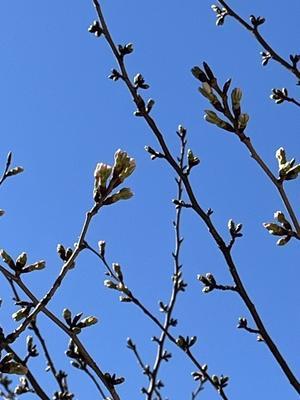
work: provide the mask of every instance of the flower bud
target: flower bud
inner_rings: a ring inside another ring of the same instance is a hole
[[[249,115],[245,113],[244,113],[240,114],[240,115],[238,119],[238,125],[239,129],[245,129],[248,123],[249,119]]]

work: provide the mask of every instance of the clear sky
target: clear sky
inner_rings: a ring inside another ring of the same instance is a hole
[[[108,261],[121,263],[129,287],[159,317],[158,300],[168,300],[171,288],[174,207],[171,202],[177,192],[173,172],[162,160],[150,161],[144,145],[158,146],[143,120],[133,116],[134,107],[127,91],[121,82],[114,83],[106,78],[116,64],[104,40],[95,38],[86,31],[95,16],[91,1],[17,1],[2,0],[0,6],[0,46],[1,56],[0,127],[1,137],[0,160],[4,167],[7,151],[13,151],[15,164],[25,167],[24,174],[8,181],[1,189],[0,207],[7,211],[0,224],[1,247],[16,257],[25,250],[33,263],[43,258],[48,262],[46,269],[25,278],[37,297],[43,296],[59,272],[61,264],[55,250],[59,242],[71,247],[76,242],[86,212],[92,205],[93,172],[97,162],[112,163],[114,151],[121,147],[137,160],[137,170],[127,182],[136,194],[131,200],[105,208],[93,222],[87,238],[95,246],[98,240],[106,240]],[[272,170],[277,171],[276,150],[282,145],[290,156],[299,160],[299,110],[292,104],[275,105],[268,97],[273,87],[287,87],[291,95],[300,98],[295,78],[273,61],[263,69],[259,53],[262,49],[246,31],[230,18],[223,27],[215,27],[215,16],[208,0],[142,2],[137,0],[115,1],[102,2],[108,23],[117,43],[134,42],[135,52],[127,59],[131,77],[140,71],[151,86],[147,95],[155,99],[154,116],[172,150],[177,153],[179,145],[175,132],[179,123],[188,129],[189,145],[202,161],[191,178],[201,206],[214,209],[213,220],[223,235],[228,238],[227,221],[231,218],[244,224],[244,236],[237,244],[233,252],[240,274],[270,333],[293,370],[299,375],[299,244],[294,241],[281,248],[275,246],[276,239],[263,230],[262,222],[272,221],[274,211],[284,210],[276,191],[236,138],[204,121],[203,110],[210,107],[197,91],[198,84],[190,72],[191,67],[205,60],[210,64],[221,81],[232,78],[234,86],[243,89],[243,109],[251,116],[247,133]],[[180,321],[173,333],[199,337],[194,349],[199,361],[209,364],[209,372],[231,376],[227,392],[230,400],[296,400],[297,396],[264,344],[256,342],[255,336],[236,328],[238,317],[249,315],[240,299],[233,294],[214,292],[204,296],[195,275],[212,271],[220,283],[232,283],[219,251],[200,220],[189,210],[185,210],[182,227],[184,241],[182,259],[188,291],[179,298],[175,315]],[[118,388],[122,400],[143,398],[139,390],[148,383],[133,355],[126,347],[126,338],[130,336],[137,345],[146,364],[152,365],[157,348],[150,338],[159,332],[134,305],[119,303],[117,293],[104,288],[104,269],[93,255],[84,252],[49,307],[60,316],[63,308],[99,317],[99,324],[86,330],[80,337],[103,369],[126,377],[126,382]],[[246,1],[228,0],[246,19],[251,14],[266,16],[267,20],[261,31],[285,59],[299,51],[299,2]],[[95,387],[83,374],[72,368],[64,354],[68,339],[41,316],[40,325],[54,354],[57,367],[70,373],[70,387],[78,400],[98,398]],[[195,386],[190,374],[196,368],[169,342],[166,347],[175,357],[161,369],[161,378],[164,382],[163,397],[174,400],[190,399]],[[9,315],[17,309],[12,304],[6,282],[1,277],[1,324],[8,334],[16,325]],[[32,370],[37,372],[49,396],[56,388],[51,375],[40,371],[44,364],[41,358],[31,361]],[[295,207],[300,193],[299,179],[288,183],[287,191]],[[217,394],[208,384],[199,398],[203,400],[219,399]],[[22,355],[26,335],[22,335],[17,347]]]

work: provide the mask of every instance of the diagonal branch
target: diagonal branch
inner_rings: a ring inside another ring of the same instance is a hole
[[[153,119],[146,110],[144,102],[129,78],[124,61],[124,57],[119,53],[117,47],[114,42],[107,26],[98,0],[92,0],[95,7],[104,36],[112,51],[120,68],[122,74],[122,78],[131,94],[140,114],[144,119],[155,136],[161,147],[164,157],[170,165],[181,178],[193,209],[196,213],[204,222],[226,261],[229,271],[237,287],[237,291],[245,304],[257,326],[266,344],[289,381],[296,391],[300,394],[300,384],[277,347],[268,333],[260,316],[255,306],[252,302],[243,284],[234,261],[226,244],[211,220],[209,215],[204,211],[198,202],[191,185],[188,177],[180,169],[174,158],[173,158],[161,132]]]
[[[250,25],[242,18],[228,5],[226,1],[222,0],[218,0],[221,5],[226,8],[228,14],[241,24],[244,28],[253,34],[256,39],[271,56],[273,60],[277,61],[279,63],[293,74],[300,80],[300,72],[297,67],[287,61],[278,54],[267,42],[263,37],[258,30],[258,27]]]

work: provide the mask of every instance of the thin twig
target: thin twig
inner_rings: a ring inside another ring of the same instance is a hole
[[[164,347],[165,341],[167,337],[166,332],[170,329],[173,312],[179,291],[178,286],[178,281],[182,265],[180,263],[180,253],[182,241],[180,230],[182,207],[180,206],[176,206],[176,218],[174,222],[175,234],[175,250],[173,254],[174,263],[173,282],[172,293],[168,304],[164,322],[164,329],[162,332],[158,341],[158,347],[155,362],[152,370],[151,377],[147,391],[147,399],[152,400],[156,386],[156,381],[161,364],[163,360]],[[184,162],[186,143],[185,135],[181,135],[181,150],[179,160],[179,166],[183,172],[184,169]],[[176,178],[177,188],[177,199],[179,203],[182,199],[183,188],[182,181],[179,177]]]
[[[90,377],[90,378],[93,382],[97,388],[100,394],[104,400],[107,399],[107,398],[101,387],[93,375],[88,369],[87,367],[82,370]]]
[[[111,36],[107,26],[98,0],[92,0],[96,10],[102,30],[103,30],[105,38],[116,58],[122,74],[122,78],[131,94],[141,116],[143,117],[160,144],[164,157],[180,177],[184,185],[192,207],[205,224],[214,240],[222,253],[237,288],[237,290],[255,322],[258,329],[265,342],[291,384],[298,393],[300,393],[300,384],[277,347],[269,335],[259,314],[251,300],[246,290],[238,273],[237,268],[232,258],[231,253],[226,244],[212,222],[209,215],[201,208],[194,193],[188,178],[180,169],[175,160],[172,156],[163,136],[160,130],[153,119],[146,110],[144,102],[138,94],[130,79],[124,62],[124,58],[120,55],[116,46]]]
[[[252,26],[249,24],[242,18],[228,5],[226,1],[222,0],[218,0],[221,5],[226,8],[228,14],[241,24],[244,28],[253,34],[256,39],[271,56],[273,60],[277,61],[279,63],[293,74],[300,80],[300,71],[291,63],[290,63],[280,56],[266,41],[259,32],[258,27]]]
[[[218,392],[223,400],[229,400],[222,388],[218,387],[213,381],[209,374],[207,373],[206,368],[203,367],[189,349],[187,350],[180,347],[177,343],[176,339],[169,331],[159,320],[152,312],[148,310],[138,298],[128,289],[126,291],[126,295],[130,300],[133,303],[151,320],[157,325],[169,340],[186,353],[188,357],[204,376],[206,380],[208,380]],[[105,256],[101,255],[94,249],[89,245],[87,244],[87,248],[101,260],[107,270],[111,270]],[[124,284],[124,282],[120,280],[116,274],[108,272],[109,274],[116,282]]]

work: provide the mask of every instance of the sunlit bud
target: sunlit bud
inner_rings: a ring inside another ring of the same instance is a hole
[[[276,152],[276,157],[278,160],[279,165],[287,164],[286,163],[286,155],[285,151],[283,147],[280,147]]]
[[[99,254],[100,252],[101,257],[104,257],[105,256],[105,252],[106,242],[102,240],[98,242]]]
[[[187,154],[188,162],[188,166],[191,168],[199,164],[200,162],[199,158],[193,154],[192,150],[190,149],[188,149]]]
[[[6,174],[6,176],[11,176],[16,175],[23,172],[24,170],[24,168],[20,166],[17,166],[17,167],[10,169]]]
[[[237,88],[236,88],[232,90],[231,94],[232,104],[235,109],[240,107],[240,102],[242,97],[242,93],[241,89]]]
[[[287,235],[288,236],[284,236],[279,239],[276,243],[278,246],[282,246],[288,243],[291,238],[291,236]]]
[[[245,129],[249,120],[249,115],[245,113],[244,113],[240,114],[240,115],[238,119],[238,125],[239,129]]]
[[[214,384],[219,385],[219,379],[217,375],[212,375],[212,377],[211,378]]]
[[[43,260],[42,260],[30,265],[22,269],[22,273],[26,273],[30,272],[44,269],[46,265],[46,262]]]
[[[97,318],[93,316],[88,316],[90,317],[87,317],[80,321],[80,327],[85,327],[93,325],[97,323],[98,321],[98,319]]]
[[[70,310],[66,308],[63,311],[63,317],[69,325],[71,322],[72,314]]]
[[[292,180],[297,178],[300,173],[300,164],[297,165],[292,167],[288,169],[287,174],[286,172],[285,179],[288,180]]]
[[[105,187],[107,181],[110,176],[112,171],[112,167],[110,165],[102,163],[98,163],[97,165],[94,174],[96,187],[97,186]]]
[[[206,273],[206,277],[210,284],[212,285],[216,285],[216,281],[212,273]]]
[[[284,235],[288,232],[284,228],[274,223],[263,223],[263,226],[267,229],[270,234],[280,236]]]
[[[16,261],[16,266],[17,268],[21,268],[24,267],[27,261],[27,254],[24,252],[22,252],[18,257]]]
[[[202,88],[205,93],[209,95],[210,94],[212,93],[212,89],[210,85],[206,82],[205,81],[202,85]]]
[[[126,200],[132,197],[133,195],[132,190],[131,192],[130,188],[122,188],[122,189],[106,199],[103,204],[105,205],[109,205],[114,203],[120,200]]]
[[[131,302],[132,301],[129,297],[125,296],[119,296],[119,301],[122,302]]]
[[[186,128],[181,125],[178,125],[178,126],[177,130],[180,136],[183,137],[185,136],[187,131]]]
[[[1,371],[4,373],[20,375],[24,375],[27,374],[28,370],[26,366],[21,364],[14,361],[10,361],[2,366]]]
[[[115,153],[114,158],[113,175],[113,177],[117,177],[122,170],[127,167],[129,159],[129,158],[126,152],[125,152],[120,149],[118,149]]]
[[[119,177],[120,181],[122,182],[128,177],[132,174],[136,167],[136,164],[134,159],[133,158],[129,158],[127,162],[127,164],[125,168],[120,172]]]
[[[285,217],[283,213],[280,211],[278,211],[274,213],[274,219],[276,219],[279,223],[283,223],[287,222]]]
[[[118,285],[110,280],[105,280],[104,282],[104,286],[106,286],[108,288],[114,289],[118,289]]]
[[[12,317],[15,321],[19,321],[22,320],[22,319],[27,317],[29,312],[29,308],[28,307],[24,307],[18,310],[14,313],[13,312]]]
[[[214,111],[209,110],[205,110],[205,114],[204,119],[208,122],[210,123],[217,124],[221,121],[220,119]]]
[[[9,255],[10,254],[6,253],[4,249],[1,249],[0,251],[0,255],[5,263],[11,268],[13,269],[15,268],[15,264],[13,260]]]

